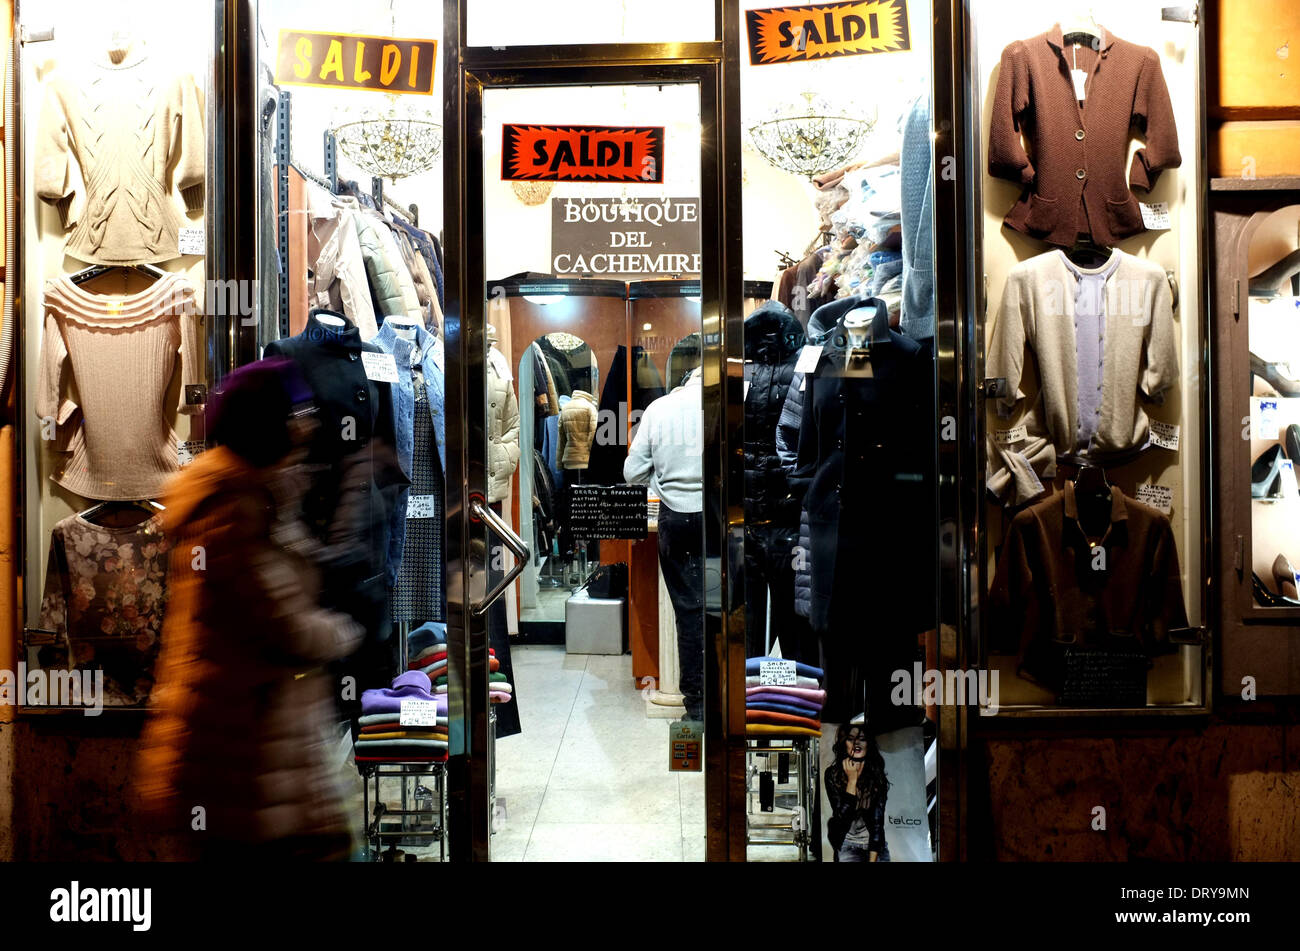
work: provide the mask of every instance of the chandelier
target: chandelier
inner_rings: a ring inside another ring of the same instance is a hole
[[[555,185],[554,181],[511,181],[511,187],[517,199],[526,206],[536,206],[542,204],[550,195]]]
[[[758,152],[772,165],[785,171],[811,179],[816,176],[844,166],[860,152],[876,123],[875,115],[856,118],[844,115],[812,92],[804,92],[805,104],[787,103],[778,107],[770,118],[752,124],[748,130],[751,141]]]
[[[388,107],[382,114],[364,113],[360,117],[342,122],[333,130],[340,149],[355,165],[374,176],[395,180],[428,171],[434,167],[441,152],[442,142],[442,125],[433,121],[432,113],[399,102],[399,96],[390,94]]]

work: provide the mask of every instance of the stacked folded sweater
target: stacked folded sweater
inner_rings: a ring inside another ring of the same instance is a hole
[[[357,762],[405,762],[446,760],[448,753],[448,703],[447,696],[434,694],[428,675],[414,669],[399,675],[390,687],[364,691],[361,698],[362,714],[358,721],[359,729],[353,756]],[[405,726],[401,725],[401,709],[403,700],[421,700],[436,703],[435,725]]]
[[[446,698],[448,683],[447,668],[448,658],[445,636],[445,624],[440,633],[431,625],[422,625],[408,637],[408,650],[411,654],[407,669],[424,673],[431,679],[433,694]],[[512,697],[513,687],[504,674],[499,672],[500,664],[495,655],[495,650],[489,648],[489,695],[492,703],[507,703]],[[430,631],[429,635],[416,637],[426,630]]]
[[[761,657],[748,659],[746,663],[746,731],[748,735],[821,735],[820,714],[825,701],[825,691],[821,688],[824,672],[819,668],[796,662],[796,683],[791,686],[761,686],[760,671],[762,662],[780,660],[780,658]]]

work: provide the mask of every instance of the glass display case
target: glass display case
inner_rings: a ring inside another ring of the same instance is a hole
[[[1047,3],[1018,18],[1006,18],[994,3],[969,3],[971,47],[970,104],[977,192],[971,280],[975,295],[984,489],[976,573],[981,651],[1000,682],[999,716],[1152,712],[1196,714],[1207,711],[1210,460],[1203,282],[1202,89],[1200,28],[1152,5]]]
[[[169,477],[204,450],[203,410],[214,371],[209,359],[209,251],[213,132],[212,88],[214,9],[209,3],[96,3],[62,0],[18,5],[17,122],[7,145],[17,153],[17,274],[11,276],[17,329],[24,565],[21,609],[25,665],[32,685],[21,700],[25,712],[84,708],[141,709],[149,702],[168,592],[169,541],[158,500]]]

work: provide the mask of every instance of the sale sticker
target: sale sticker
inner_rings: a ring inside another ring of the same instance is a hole
[[[502,159],[502,179],[507,181],[632,182],[661,185],[664,180],[664,127],[624,127],[512,124],[503,124]]]
[[[772,8],[746,11],[751,66],[758,65],[813,60],[837,56],[910,50],[906,0],[849,0],[842,2]]]

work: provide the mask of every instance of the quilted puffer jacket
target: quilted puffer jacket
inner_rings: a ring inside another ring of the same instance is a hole
[[[797,523],[800,503],[792,494],[787,481],[788,470],[784,467],[776,447],[778,425],[799,353],[805,342],[805,334],[795,315],[778,301],[767,301],[746,318],[744,335],[746,392],[744,408],[745,515],[749,522],[771,522],[792,526]]]
[[[376,314],[381,316],[402,315],[425,322],[415,286],[397,244],[386,223],[372,214],[358,213],[354,216]]]
[[[500,502],[509,496],[512,480],[520,460],[520,412],[507,360],[498,348],[495,330],[489,326],[488,335],[490,349],[486,367],[488,407],[487,413],[489,502]]]

